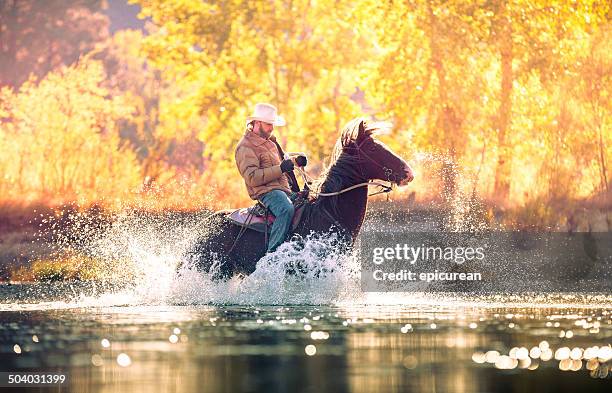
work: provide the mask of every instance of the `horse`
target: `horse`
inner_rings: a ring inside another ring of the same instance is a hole
[[[335,145],[327,168],[314,182],[314,197],[307,203],[297,226],[291,231],[288,237],[303,238],[312,234],[321,234],[336,233],[346,249],[352,247],[364,221],[367,208],[368,182],[375,180],[387,181],[400,186],[406,185],[415,178],[409,164],[374,137],[381,128],[380,123],[370,122],[362,118],[352,119],[342,130]],[[198,270],[208,272],[212,266],[216,266],[221,277],[229,277],[235,274],[248,275],[255,271],[257,263],[266,253],[265,234],[252,230],[246,230],[226,219],[227,211],[219,211],[209,216],[204,222],[209,232],[205,238],[198,240],[187,256]]]

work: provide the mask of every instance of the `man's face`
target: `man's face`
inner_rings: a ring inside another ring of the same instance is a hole
[[[266,139],[270,137],[274,129],[274,125],[269,123],[258,121],[255,125],[255,131],[262,137]]]

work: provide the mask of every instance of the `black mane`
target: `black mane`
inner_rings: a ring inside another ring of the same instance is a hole
[[[332,214],[336,214],[338,206],[338,196],[324,197],[318,197],[319,193],[337,192],[350,185],[367,181],[364,177],[360,170],[360,159],[358,155],[354,154],[355,150],[349,148],[353,145],[356,149],[356,145],[361,142],[364,138],[371,138],[377,129],[376,126],[372,127],[364,118],[356,118],[352,120],[343,128],[331,154],[329,163],[326,168],[321,174],[313,183],[313,191],[314,195],[313,204],[320,205],[324,201]]]

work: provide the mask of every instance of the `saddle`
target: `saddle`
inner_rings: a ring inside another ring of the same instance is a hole
[[[237,225],[260,232],[270,232],[270,227],[273,223],[275,219],[274,215],[268,210],[266,215],[266,207],[258,201],[253,206],[229,211],[225,218]],[[291,230],[295,229],[299,223],[306,205],[306,201],[302,198],[298,198],[292,202],[295,209],[291,225]]]

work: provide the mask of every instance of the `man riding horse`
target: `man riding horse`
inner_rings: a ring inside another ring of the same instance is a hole
[[[201,271],[213,273],[215,278],[230,277],[235,274],[252,274],[256,269],[258,261],[282,242],[288,232],[301,239],[314,235],[329,236],[332,232],[338,235],[338,249],[351,248],[359,233],[367,211],[368,186],[378,184],[378,180],[402,186],[412,181],[415,175],[408,163],[376,138],[377,132],[382,131],[381,124],[359,117],[352,119],[341,129],[326,168],[320,176],[312,182],[311,199],[297,208],[293,223],[289,225],[289,218],[294,210],[290,203],[290,185],[284,177],[291,173],[293,162],[285,160],[271,135],[274,125],[285,124],[272,105],[260,105],[256,107],[253,115],[247,119],[247,131],[236,151],[236,161],[252,198],[261,200],[278,217],[269,246],[265,247],[267,235],[266,220],[255,220],[249,209],[224,210],[208,215],[201,225],[206,229],[186,255],[185,260]],[[256,229],[250,218],[262,225],[265,230]],[[287,272],[302,271],[294,266],[287,266]],[[296,160],[297,166],[303,166],[306,162],[300,163]],[[302,243],[298,241],[295,246],[299,248]],[[265,195],[272,192],[271,197]]]
[[[276,217],[272,226],[267,251],[272,252],[284,241],[289,231],[294,213],[294,208],[292,200],[296,196],[295,192],[300,191],[292,171],[295,163],[293,159],[282,157],[282,150],[272,135],[275,126],[285,126],[285,120],[277,114],[277,108],[271,104],[263,103],[257,103],[251,116],[247,118],[246,132],[236,147],[235,160],[239,171],[244,180],[249,196],[254,200],[258,200]],[[300,166],[306,166],[306,156],[298,156],[296,160]],[[292,180],[291,188],[288,179]]]

